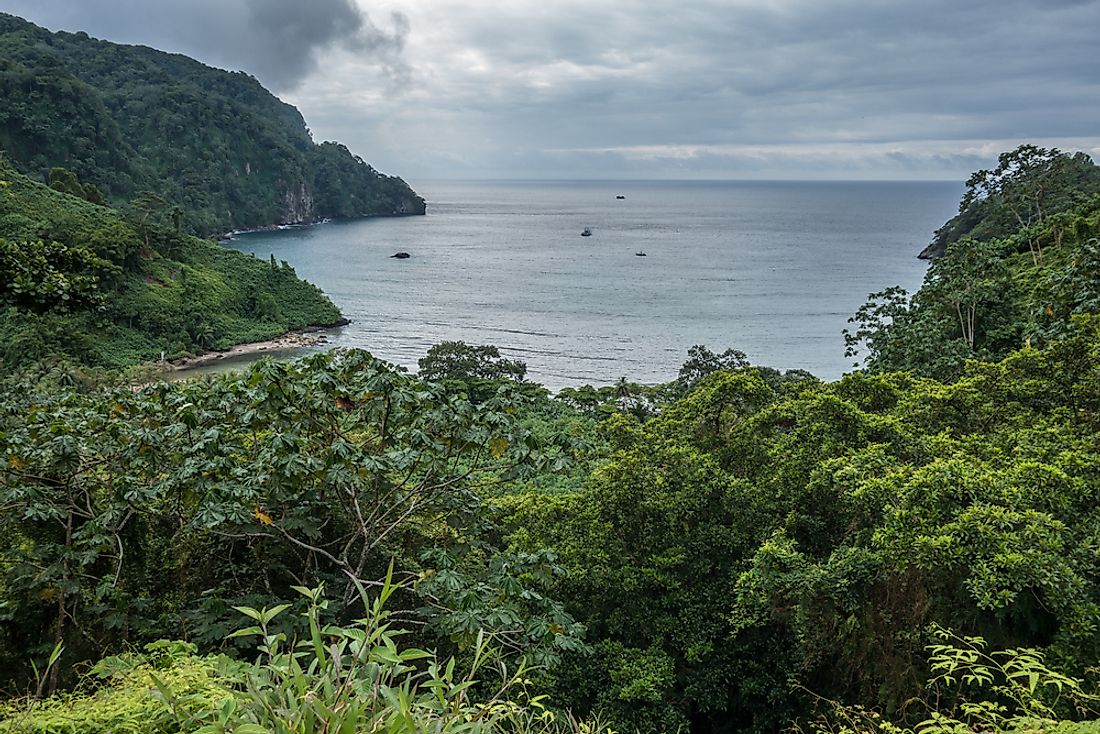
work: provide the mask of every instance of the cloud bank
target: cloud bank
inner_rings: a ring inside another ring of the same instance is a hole
[[[594,3],[587,0],[375,0],[317,0],[299,4],[275,0],[146,0],[17,0],[26,17],[54,28],[83,28],[94,35],[183,51],[211,63],[249,70],[300,107],[318,137],[340,140],[379,167],[414,179],[432,177],[959,178],[1023,141],[1100,153],[1100,54],[1096,53],[1095,29],[1100,27],[1100,0],[928,0],[920,4],[835,0],[682,0],[674,4],[639,0]]]

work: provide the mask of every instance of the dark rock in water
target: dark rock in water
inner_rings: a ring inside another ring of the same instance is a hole
[[[390,256],[391,258],[402,259],[407,259],[411,257],[408,252],[398,252]]]

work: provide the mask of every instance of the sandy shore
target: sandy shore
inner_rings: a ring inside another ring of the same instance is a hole
[[[216,363],[224,359],[246,355],[262,354],[269,351],[274,351],[319,345],[328,341],[328,335],[319,326],[289,332],[273,339],[236,345],[224,351],[210,351],[191,357],[174,360],[168,363],[170,371],[183,371]]]

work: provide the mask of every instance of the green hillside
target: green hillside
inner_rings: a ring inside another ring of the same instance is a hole
[[[381,174],[337,143],[315,144],[299,111],[272,95],[248,74],[211,68],[185,56],[93,39],[84,33],[53,33],[14,16],[0,13],[0,148],[20,171],[44,180],[52,167],[65,167],[102,190],[113,204],[121,205],[148,189],[184,209],[184,228],[201,235],[289,222],[308,222],[323,218],[425,213],[424,201],[399,178]]]
[[[1070,211],[1100,193],[1100,170],[1086,153],[1066,154],[1056,149],[1051,150],[1032,145],[1022,145],[1018,149],[1000,154],[997,167],[976,171],[967,181],[967,193],[960,203],[959,212],[935,232],[933,240],[919,255],[922,259],[932,259],[943,256],[951,244],[965,237],[981,240],[1008,237],[1019,230],[1040,224],[1048,217]]]
[[[967,360],[997,360],[1026,345],[1043,347],[1071,332],[1073,319],[1100,311],[1100,170],[1087,155],[1025,146],[1002,155],[999,168],[973,174],[957,215],[940,229],[945,243],[928,271],[921,289],[910,298],[901,288],[890,288],[873,295],[852,320],[856,325],[847,336],[851,355],[864,357],[870,371],[907,370],[922,376],[951,379],[960,375]]]
[[[289,266],[266,262],[161,225],[165,213],[150,207],[145,223],[126,219],[118,212],[35,182],[0,160],[0,306],[0,364],[9,369],[37,363],[65,360],[92,366],[123,367],[164,355],[173,356],[273,337],[293,328],[339,321],[340,313],[318,288],[299,279]]]

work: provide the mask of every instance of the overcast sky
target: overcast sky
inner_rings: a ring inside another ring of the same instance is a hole
[[[1100,0],[676,0],[404,0],[400,2],[357,0],[0,0],[1,8],[55,30],[84,30],[97,37],[185,53],[212,65],[247,71],[302,112],[318,140],[337,139],[382,170],[414,181],[433,178],[958,178],[993,161],[997,153],[1026,141],[1100,154]]]

